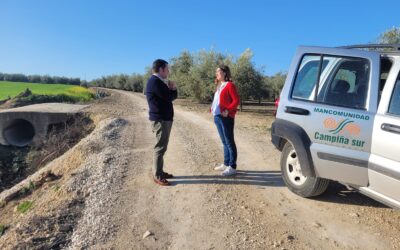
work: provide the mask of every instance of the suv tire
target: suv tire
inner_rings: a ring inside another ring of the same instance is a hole
[[[304,176],[302,173],[302,168],[298,159],[296,150],[290,142],[286,142],[283,148],[280,161],[281,165],[282,177],[287,187],[293,192],[303,197],[310,197],[317,196],[325,192],[329,184],[329,180],[321,178],[308,176]]]

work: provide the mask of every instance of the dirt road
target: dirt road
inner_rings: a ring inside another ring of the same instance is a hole
[[[400,238],[399,213],[355,192],[349,191],[339,184],[330,186],[327,194],[317,200],[309,200],[298,197],[288,191],[283,185],[279,170],[279,152],[275,150],[270,142],[268,133],[257,131],[238,125],[243,119],[252,119],[239,114],[237,120],[236,138],[239,155],[238,160],[239,175],[232,178],[224,178],[211,169],[222,162],[222,147],[210,114],[191,112],[182,107],[175,106],[176,113],[169,147],[166,157],[166,171],[171,172],[176,176],[170,187],[160,187],[153,183],[150,172],[152,156],[153,138],[147,118],[147,103],[141,94],[123,93],[131,102],[128,109],[132,111],[126,119],[130,121],[129,130],[131,144],[128,148],[132,153],[124,185],[119,198],[118,206],[115,206],[116,223],[119,229],[114,238],[105,245],[119,249],[137,248],[162,249],[264,249],[272,248],[287,249],[394,249],[400,247]],[[143,234],[148,230],[153,234],[143,240]]]
[[[212,168],[222,163],[222,147],[210,114],[205,110],[175,105],[175,117],[169,147],[165,158],[166,170],[176,176],[168,188],[155,185],[151,176],[152,154],[154,138],[151,132],[147,111],[147,104],[143,95],[120,91],[114,91],[112,96],[108,97],[91,107],[91,112],[114,119],[98,128],[78,146],[67,153],[63,159],[54,163],[59,169],[54,172],[63,177],[47,189],[42,188],[28,198],[35,201],[35,205],[30,214],[15,219],[15,223],[0,240],[0,248],[11,249],[21,246],[18,242],[26,242],[24,246],[32,249],[39,248],[38,239],[44,242],[41,246],[56,246],[69,248],[118,249],[400,249],[400,213],[338,184],[332,184],[321,198],[311,200],[301,198],[291,193],[283,184],[279,169],[279,152],[272,147],[267,129],[257,129],[260,116],[240,112],[236,119],[235,135],[238,151],[238,173],[236,177],[223,177]],[[59,212],[64,207],[77,211],[67,225],[74,230],[61,230],[66,227],[63,219],[58,226],[50,225],[46,234],[40,235],[40,230],[30,230],[43,224],[43,217],[50,221],[60,217]],[[55,198],[69,201],[57,206],[52,204]],[[4,208],[11,217],[13,203]],[[63,165],[69,163],[71,171]],[[151,235],[143,238],[148,230]]]

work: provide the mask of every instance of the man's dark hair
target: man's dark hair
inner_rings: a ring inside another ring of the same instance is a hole
[[[153,64],[152,69],[154,73],[158,73],[161,67],[162,68],[164,69],[168,64],[168,62],[162,59],[158,59],[153,62]]]

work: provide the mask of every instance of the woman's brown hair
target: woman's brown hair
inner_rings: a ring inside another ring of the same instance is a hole
[[[226,65],[222,64],[217,67],[222,70],[225,74],[225,81],[232,81],[230,68]]]

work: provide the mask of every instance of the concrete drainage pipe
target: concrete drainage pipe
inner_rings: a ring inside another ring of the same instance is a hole
[[[4,138],[9,145],[15,146],[22,147],[26,146],[32,142],[35,135],[35,130],[33,125],[29,121],[22,119],[17,119],[13,121],[12,121],[9,126],[8,126],[2,131],[3,135]]]

